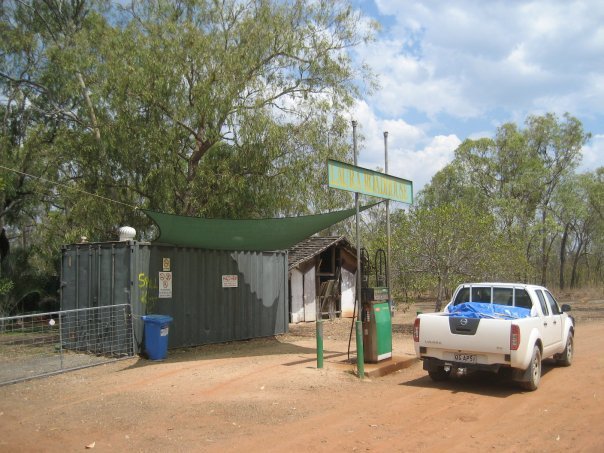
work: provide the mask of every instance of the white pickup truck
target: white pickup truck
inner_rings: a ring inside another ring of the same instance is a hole
[[[434,381],[446,380],[452,371],[485,370],[495,372],[511,370],[512,378],[528,391],[537,389],[541,376],[541,363],[543,359],[552,357],[562,366],[570,366],[573,354],[574,319],[567,314],[571,307],[565,304],[560,307],[550,292],[545,287],[523,284],[493,283],[467,283],[459,286],[442,312],[419,314],[415,320],[413,333],[416,356],[423,361],[423,367]]]

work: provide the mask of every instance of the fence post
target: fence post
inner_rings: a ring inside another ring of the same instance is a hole
[[[364,379],[364,356],[362,328],[362,321],[358,320],[356,322],[356,335],[357,357],[357,369],[359,379]]]
[[[316,322],[316,333],[317,355],[317,368],[319,369],[323,368],[323,357],[324,359],[323,352],[323,320],[319,318]]]
[[[58,321],[59,333],[59,341],[60,361],[60,366],[62,370],[64,368],[63,357],[63,327],[62,316],[60,312],[59,313],[58,317],[59,323]]]

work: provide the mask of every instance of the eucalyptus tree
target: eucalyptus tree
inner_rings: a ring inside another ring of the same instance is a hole
[[[68,204],[58,185],[49,185],[47,181],[60,181],[76,187],[86,175],[79,157],[86,154],[99,154],[100,137],[89,80],[98,60],[88,46],[93,29],[98,33],[105,28],[106,23],[103,17],[103,2],[77,0],[65,1],[38,0],[34,1],[4,1],[0,13],[0,23],[3,39],[1,43],[0,96],[3,123],[0,139],[2,143],[2,162],[13,171],[2,170],[5,183],[2,193],[4,219],[13,231],[23,239],[27,229],[37,230],[35,237],[40,237],[40,225],[47,226],[49,217],[56,217],[55,212],[65,212]],[[88,189],[94,192],[102,175],[95,175],[94,180],[88,179]],[[26,175],[34,175],[42,179],[34,179]]]
[[[541,116],[529,116],[525,122],[525,129],[520,129],[513,123],[505,124],[498,128],[495,137],[464,141],[456,151],[456,162],[462,170],[462,179],[481,192],[498,222],[498,226],[510,241],[521,236],[525,249],[526,260],[538,263],[539,279],[542,284],[547,283],[547,269],[553,244],[559,234],[558,224],[551,218],[552,200],[561,183],[573,173],[580,159],[582,147],[590,137],[577,119],[567,114],[560,120],[554,113]]]
[[[547,285],[547,271],[553,238],[558,234],[555,229],[548,228],[548,218],[552,208],[552,201],[556,191],[565,179],[572,176],[581,158],[581,150],[592,135],[585,132],[580,121],[568,114],[564,114],[564,120],[560,122],[554,114],[547,114],[543,116],[530,116],[526,122],[527,128],[525,133],[529,150],[537,155],[541,164],[541,172],[537,176],[537,180],[540,197],[538,208],[540,212],[541,240],[541,284]]]
[[[579,286],[580,281],[589,284],[596,284],[598,280],[590,279],[591,268],[598,269],[598,261],[601,257],[601,240],[604,229],[604,178],[604,168],[597,171],[576,175],[564,182],[554,198],[554,214],[563,228],[563,232],[560,242],[559,276],[561,289],[566,288],[566,262],[568,254],[571,260],[570,277],[570,287],[575,288]],[[583,260],[583,266],[579,265]]]
[[[235,215],[282,214],[308,210],[310,198],[321,188],[327,156],[344,158],[349,151],[344,113],[359,92],[358,82],[371,75],[353,64],[348,50],[371,36],[371,30],[363,27],[360,15],[345,2],[249,0],[227,0],[220,2],[192,0],[180,2],[159,1],[134,3],[124,11],[125,25],[105,49],[105,96],[112,108],[112,125],[120,138],[112,159],[144,199],[147,206],[176,213],[216,215],[222,213],[218,200],[211,201],[217,185],[235,197],[246,197],[248,208]],[[207,160],[226,164],[210,176],[203,167]],[[245,178],[260,171],[263,178]]]

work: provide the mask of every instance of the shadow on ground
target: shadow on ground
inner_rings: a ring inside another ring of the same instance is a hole
[[[445,381],[436,382],[431,379],[427,374],[423,377],[400,383],[399,385],[413,387],[434,388],[449,392],[453,394],[462,393],[467,393],[500,398],[506,398],[512,395],[525,392],[516,382],[512,381],[509,372],[495,373],[477,371],[464,375],[456,375]],[[556,368],[554,360],[545,360],[542,364],[542,379],[552,370]]]
[[[222,359],[284,355],[291,355],[300,357],[294,360],[302,362],[316,360],[312,356],[316,355],[316,349],[312,347],[299,346],[282,340],[278,337],[267,337],[216,344],[205,345],[168,350],[166,359],[159,361],[149,360],[143,355],[133,364],[125,369],[129,369],[155,365],[159,363],[176,363]],[[341,354],[341,351],[331,351],[326,349],[324,353],[326,357],[331,354]]]

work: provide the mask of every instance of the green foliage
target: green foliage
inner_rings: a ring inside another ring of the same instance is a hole
[[[0,316],[7,316],[14,311],[35,310],[42,299],[46,297],[58,301],[58,279],[48,269],[40,268],[35,262],[36,258],[35,249],[19,247],[12,250],[2,263],[2,278],[0,282]]]
[[[11,280],[2,278],[0,280],[0,297],[2,297],[8,294],[14,288],[14,284]]]
[[[464,141],[456,151],[454,161],[436,175],[418,198],[418,213],[423,211],[432,221],[428,222],[420,216],[414,220],[426,228],[420,249],[431,251],[418,259],[425,267],[418,271],[436,277],[435,287],[452,280],[443,269],[442,264],[451,255],[445,244],[452,242],[484,259],[468,263],[458,258],[455,278],[487,279],[537,282],[545,285],[552,282],[551,274],[565,264],[551,258],[557,256],[563,261],[567,253],[573,255],[577,265],[579,256],[585,257],[585,248],[596,230],[586,230],[584,221],[588,212],[598,212],[592,205],[597,196],[589,196],[584,181],[591,180],[591,176],[577,176],[574,172],[581,155],[581,149],[590,137],[577,119],[565,114],[562,120],[552,114],[528,117],[523,130],[511,123],[502,125],[493,138]],[[452,222],[451,215],[456,211],[478,216],[479,221],[474,224],[458,220]],[[591,192],[598,194],[602,186],[595,182]],[[557,254],[555,249],[564,247],[564,252]],[[448,234],[442,225],[449,225],[450,230]]]
[[[410,275],[407,282],[416,280],[412,276],[421,276],[419,282],[428,283],[424,276],[430,276],[429,282],[436,283],[438,303],[442,301],[447,289],[461,280],[488,279],[495,270],[493,257],[496,256],[498,239],[493,216],[489,212],[460,200],[454,203],[441,204],[431,207],[416,206],[407,213],[401,212],[395,218],[395,231],[394,240],[399,251],[405,255],[403,261],[397,263],[398,270]],[[421,288],[416,282],[411,284],[416,287]]]
[[[159,2],[136,4],[129,12],[133,18],[104,50],[107,54],[102,92],[116,114],[112,124],[121,136],[119,152],[109,156],[124,173],[132,175],[147,207],[169,212],[214,216],[262,213],[279,214],[304,211],[310,206],[304,196],[317,191],[317,171],[323,171],[327,156],[345,158],[347,153],[342,134],[333,134],[331,149],[320,140],[332,131],[342,131],[344,109],[350,106],[358,91],[354,81],[358,75],[345,51],[365,38],[360,32],[358,15],[341,2],[329,4],[309,2],[286,3],[266,1],[189,2],[185,3]],[[242,211],[238,197],[244,192],[252,206]],[[217,185],[221,194],[228,194],[223,204],[216,196]],[[264,171],[264,178],[255,177],[258,171]]]

